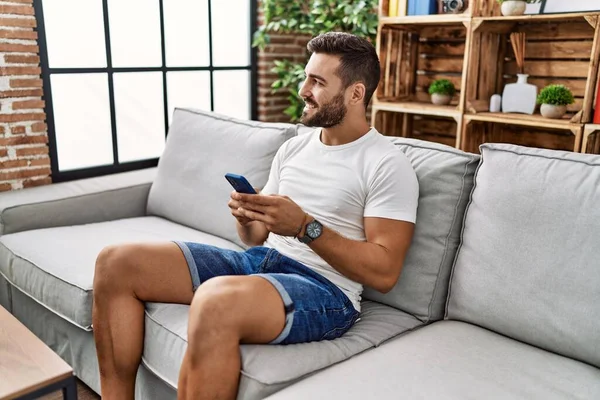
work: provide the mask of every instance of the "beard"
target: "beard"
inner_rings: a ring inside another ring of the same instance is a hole
[[[344,93],[339,93],[329,102],[321,106],[319,106],[311,100],[305,100],[306,104],[317,106],[316,108],[303,112],[301,119],[301,122],[308,127],[314,127],[331,128],[341,123],[346,115],[347,110],[344,104]],[[312,115],[308,115],[311,111],[315,113]]]

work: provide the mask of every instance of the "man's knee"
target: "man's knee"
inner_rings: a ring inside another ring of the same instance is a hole
[[[130,247],[125,245],[110,245],[102,249],[98,255],[96,260],[93,287],[95,294],[111,292],[118,290],[127,279],[130,269],[132,253]]]
[[[235,336],[236,332],[236,321],[238,321],[236,310],[236,305],[239,301],[243,301],[245,290],[236,277],[223,276],[213,278],[201,284],[194,296],[190,309],[188,328],[188,340],[199,339],[201,336],[205,341],[212,335],[221,336],[230,334]]]

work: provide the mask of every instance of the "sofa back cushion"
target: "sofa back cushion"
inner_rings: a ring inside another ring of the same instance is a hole
[[[481,147],[482,162],[477,172],[475,186],[465,219],[463,236],[452,274],[446,318],[469,322],[532,345],[600,367],[600,245],[600,156],[530,148],[511,145],[487,144]]]
[[[149,215],[161,216],[170,220],[231,241],[244,246],[238,236],[233,218],[227,205],[232,188],[224,177],[227,172],[244,175],[254,187],[262,188],[266,184],[272,161],[279,147],[287,140],[296,134],[296,125],[281,123],[267,123],[231,118],[215,113],[189,109],[177,108],[174,113],[165,148],[158,164],[157,175],[149,194],[147,211]]]
[[[474,173],[479,161],[479,155],[462,152],[448,146],[413,139],[395,138],[394,143],[407,155],[415,170],[419,183],[419,202],[414,236],[399,279],[394,289],[385,295],[371,288],[365,288],[363,297],[395,307],[411,314],[425,322],[438,320],[443,318],[451,267],[458,247],[464,213],[473,184]]]

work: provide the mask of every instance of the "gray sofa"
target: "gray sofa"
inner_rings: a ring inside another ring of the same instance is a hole
[[[421,187],[416,232],[400,278],[392,292],[384,294],[365,287],[361,318],[347,334],[336,340],[284,346],[241,345],[242,365],[238,399],[508,399],[600,399],[600,157],[498,144],[482,145],[482,156],[460,152],[450,147],[410,139],[390,138],[413,163]],[[299,125],[244,121],[190,109],[176,109],[164,152],[157,168],[22,190],[0,195],[0,302],[73,367],[79,378],[96,391],[100,389],[91,323],[92,285],[95,257],[105,245],[134,241],[193,240],[234,249],[244,249],[226,205],[231,189],[223,176],[227,172],[244,174],[254,186],[264,186],[274,153],[283,142],[307,130]],[[179,368],[186,346],[188,306],[148,302],[146,309],[145,347],[136,390],[139,399],[174,399]]]

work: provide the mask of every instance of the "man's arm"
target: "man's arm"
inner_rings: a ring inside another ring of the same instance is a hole
[[[369,217],[364,219],[366,242],[357,241],[346,238],[325,226],[320,237],[308,244],[316,253],[335,269],[350,279],[385,293],[393,289],[400,275],[407,252],[411,243],[414,230],[414,224],[409,222],[382,218]],[[309,218],[307,222],[313,219]]]
[[[259,221],[250,221],[242,225],[239,220],[236,223],[237,227],[237,231],[240,238],[246,245],[251,246],[259,246],[263,244],[266,240],[268,236],[269,232],[265,226],[265,224]]]
[[[309,244],[312,249],[335,269],[347,277],[382,292],[387,292],[393,288],[400,274],[406,254],[410,245],[414,229],[413,223],[382,218],[369,217],[364,219],[366,242],[351,240],[324,226],[324,230],[320,237]],[[313,220],[299,206],[286,196],[278,196],[248,195],[236,193],[231,196],[240,202],[239,214],[243,217],[262,222],[268,231],[284,236],[295,236],[298,232],[298,228]],[[304,235],[304,227],[298,236]]]

